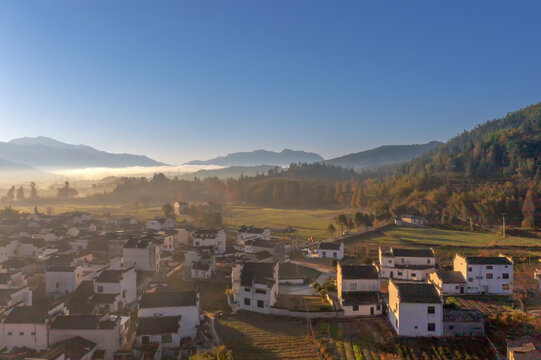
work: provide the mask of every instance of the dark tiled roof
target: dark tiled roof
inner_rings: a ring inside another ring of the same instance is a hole
[[[122,278],[123,271],[121,270],[105,270],[96,278],[95,282],[105,283],[119,283]]]
[[[482,314],[477,310],[455,309],[448,308],[444,308],[443,313],[443,322],[482,322],[483,320]]]
[[[380,299],[379,292],[375,291],[376,292],[346,292],[342,294],[343,305],[369,304],[379,303]]]
[[[395,256],[404,257],[434,257],[434,254],[432,249],[414,249],[396,248],[392,248],[391,250],[393,255]]]
[[[378,272],[375,266],[371,265],[341,265],[343,279],[378,279],[379,277]]]
[[[32,324],[39,323],[44,323],[48,315],[47,307],[35,306],[18,306],[13,309],[5,319],[5,323],[15,324],[16,323]]]
[[[96,304],[113,304],[117,298],[120,294],[116,293],[117,294],[103,294],[99,293],[101,294],[96,294],[93,296],[91,301]]]
[[[274,264],[270,263],[258,263],[246,262],[243,266],[241,273],[241,285],[244,286],[251,287],[253,282],[261,283],[271,285],[274,281]]]
[[[512,265],[512,262],[507,258],[502,256],[486,257],[476,256],[478,257],[467,257],[466,260],[468,264],[475,265]]]
[[[410,303],[437,303],[441,304],[441,300],[438,294],[434,285],[426,283],[402,283],[391,281],[397,286],[398,290],[398,295],[401,302]]]
[[[463,276],[460,272],[456,271],[448,271],[440,270],[436,272],[436,273],[439,279],[441,279],[444,284],[448,284],[465,283],[465,280]]]
[[[68,355],[70,360],[79,360],[96,348],[97,344],[85,338],[78,336],[76,336],[57,343],[51,346],[54,349],[60,349],[64,351]]]
[[[46,271],[49,272],[71,272],[75,271],[75,266],[68,266],[56,265],[52,265],[48,267]]]
[[[139,305],[140,308],[171,307],[182,306],[196,306],[196,291],[166,291],[164,292],[157,292],[153,293],[147,292],[142,295]]]
[[[76,329],[80,330],[101,329],[113,329],[115,326],[117,321],[112,320],[100,321],[100,315],[60,315],[52,322],[51,329]]]
[[[419,270],[423,270],[435,268],[437,266],[434,264],[419,265],[405,264],[395,264],[394,268],[401,269]]]
[[[259,239],[254,241],[253,242],[253,246],[258,247],[272,249],[276,246],[275,245],[273,242],[265,240]]]
[[[208,271],[209,269],[209,264],[205,263],[198,262],[194,262],[192,265],[192,269],[197,270]]]
[[[262,251],[255,253],[257,259],[261,260],[264,259],[268,258],[273,257],[273,254],[265,250],[263,251]]]
[[[323,242],[325,243],[320,243],[318,248],[321,250],[340,250],[340,244],[335,242]]]
[[[180,327],[179,322],[181,319],[181,315],[177,316],[152,317],[144,318],[139,318],[137,325],[137,335],[145,335],[164,334],[177,333]]]

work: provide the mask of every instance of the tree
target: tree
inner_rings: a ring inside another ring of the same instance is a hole
[[[355,212],[354,219],[355,224],[360,232],[361,229],[364,225],[364,216],[361,212],[357,212],[356,214]]]
[[[532,187],[527,192],[524,201],[522,209],[523,216],[522,227],[526,229],[530,229],[534,226],[535,220],[535,215],[536,209]]]
[[[344,214],[340,214],[337,218],[337,222],[341,229],[341,232],[343,232],[344,226],[345,228],[348,224],[348,221],[346,216]]]
[[[36,183],[32,181],[31,183],[30,181],[30,194],[29,199],[32,200],[38,200],[39,198],[38,192],[36,188]]]
[[[336,234],[336,229],[334,225],[333,224],[329,224],[327,228],[327,233],[332,237],[334,237],[335,232]]]
[[[164,216],[165,218],[169,218],[173,217],[174,213],[174,207],[169,203],[167,203],[162,206],[163,217]]]
[[[16,195],[16,199],[19,201],[21,201],[25,199],[25,194],[24,189],[21,185],[17,190]]]
[[[12,186],[7,192],[5,197],[7,201],[13,201],[15,197],[15,186]]]
[[[57,188],[57,197],[60,198],[65,199],[69,199],[73,198],[78,194],[77,190],[70,188],[70,184],[69,181],[65,181],[64,186],[60,188]]]

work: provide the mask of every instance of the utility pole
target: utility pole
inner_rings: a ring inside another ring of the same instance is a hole
[[[505,238],[505,213],[500,214],[502,215],[502,230],[503,238]]]

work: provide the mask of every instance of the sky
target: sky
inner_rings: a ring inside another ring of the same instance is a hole
[[[539,1],[303,1],[299,0],[247,1],[119,1],[115,0],[47,1],[6,0],[0,2],[0,142],[24,136],[47,136],[72,144],[86,144],[106,151],[142,154],[174,165],[238,151],[293,149],[311,151],[330,158],[387,144],[408,144],[445,140],[480,123],[541,101],[541,26]]]

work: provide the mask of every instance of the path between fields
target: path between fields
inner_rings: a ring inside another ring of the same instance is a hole
[[[297,259],[291,260],[290,259],[290,263],[298,265],[315,269],[322,273],[332,273],[334,269],[332,266],[324,265],[320,264],[316,264],[309,262]]]

